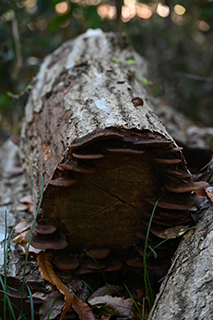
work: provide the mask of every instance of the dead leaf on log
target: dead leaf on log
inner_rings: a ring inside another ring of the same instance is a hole
[[[108,295],[104,295],[106,296],[97,297],[90,300],[89,302],[92,306],[99,305],[106,305],[113,310],[113,312],[117,314],[129,316],[133,316],[134,314],[133,304],[132,299],[128,298],[129,299],[125,299],[118,297],[113,297]]]
[[[173,239],[179,237],[185,233],[187,228],[189,227],[189,223],[188,225],[177,225],[179,226],[169,228],[164,231],[165,232],[158,233],[158,236],[163,239],[171,238]]]
[[[65,296],[65,301],[62,314],[60,319],[62,320],[67,312],[70,308],[71,307],[75,310],[81,320],[95,320],[94,316],[93,316],[92,312],[86,303],[85,303],[67,289],[66,287],[58,277],[55,273],[48,254],[43,252],[39,254],[38,259],[39,269],[42,277],[53,285],[55,285],[60,292]]]

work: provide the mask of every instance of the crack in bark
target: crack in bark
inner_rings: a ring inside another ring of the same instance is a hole
[[[97,215],[103,212],[108,208],[109,208],[118,202],[120,201],[118,200],[117,200],[113,202],[103,208],[102,208],[99,210],[91,214],[90,217],[96,216]],[[84,217],[83,219],[85,219]]]
[[[118,196],[112,193],[104,188],[100,186],[95,184],[96,183],[89,182],[90,184],[98,188],[112,196],[117,199],[121,202],[130,207],[134,209],[138,210],[138,208],[126,202]]]

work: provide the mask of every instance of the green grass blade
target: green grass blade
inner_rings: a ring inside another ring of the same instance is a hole
[[[6,298],[6,294],[5,294],[7,291],[7,267],[6,269],[7,261],[7,255],[8,251],[6,250],[7,228],[7,210],[5,210],[5,229],[4,246],[4,281],[3,288],[5,292],[4,295],[4,320],[6,320],[7,305],[6,300],[7,302]]]
[[[154,215],[157,205],[159,201],[162,197],[160,197],[156,202],[152,211],[147,230],[146,238],[145,243],[143,258],[144,268],[144,281],[147,298],[148,302],[149,310],[150,311],[152,307],[154,301],[153,296],[151,285],[148,274],[147,267],[146,268],[147,263],[147,259],[146,254],[148,246],[148,242],[151,225]]]
[[[134,304],[138,312],[142,319],[142,313],[140,309],[139,308],[139,307],[136,302],[134,298],[128,288],[124,282],[124,286],[126,289]]]
[[[40,209],[41,204],[43,197],[44,184],[43,180],[43,176],[41,173],[42,187],[41,192],[41,196],[39,202],[35,216],[33,221],[31,230],[28,244],[26,254],[24,268],[23,276],[22,287],[21,304],[21,312],[23,309],[23,299],[24,287],[26,271],[27,262],[28,258],[30,245],[33,233],[33,232],[35,225],[38,213]]]
[[[157,257],[157,253],[156,252],[152,247],[148,246],[149,250],[150,248],[150,252],[148,256],[149,258],[151,252],[152,252],[154,254],[154,258],[156,259]]]
[[[6,300],[8,304],[8,306],[13,318],[13,320],[16,320],[16,317],[14,312],[13,307],[10,300],[9,293],[8,295],[7,291],[3,290],[4,295],[3,302],[6,298]],[[1,276],[0,277],[0,281],[3,288],[4,290],[4,283]],[[5,309],[4,311],[4,316],[6,316]]]
[[[109,290],[109,291],[113,291],[112,290],[108,284],[104,273],[99,263],[90,253],[85,250],[83,251],[94,260],[98,267],[103,277],[104,281],[106,285]]]
[[[47,320],[49,320],[51,311],[54,301],[54,299],[52,299],[49,310]]]
[[[87,286],[92,293],[94,293],[94,291],[89,284],[88,285],[85,281],[81,280],[81,282]]]
[[[30,302],[31,316],[31,320],[34,320],[34,307],[32,293],[28,285],[27,287],[29,294],[30,298]]]

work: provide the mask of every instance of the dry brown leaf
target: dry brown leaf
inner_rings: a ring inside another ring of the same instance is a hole
[[[134,314],[133,304],[132,299],[124,299],[120,297],[114,297],[107,295],[104,296],[96,297],[90,300],[89,301],[90,304],[94,306],[95,305],[106,305],[111,309],[117,314],[123,314],[129,316],[133,316]]]
[[[213,187],[208,187],[204,190],[206,190],[206,193],[210,200],[213,202]]]
[[[23,221],[19,223],[18,223],[15,228],[14,231],[16,234],[19,234],[29,229],[32,225],[32,221]]]
[[[25,196],[19,199],[19,201],[20,203],[33,204],[31,195],[26,195],[28,196]]]
[[[102,315],[101,318],[101,320],[110,320],[117,319],[117,316],[116,315],[112,315],[106,316],[108,315]]]
[[[187,228],[190,226],[188,225],[179,225],[175,227],[168,228],[162,232],[159,232],[155,233],[152,229],[152,233],[153,233],[159,237],[163,239],[173,238],[171,239],[179,237],[185,233]]]
[[[27,242],[25,237],[28,232],[29,231],[25,231],[19,234],[15,237],[14,238],[12,241],[13,242],[21,243],[24,242],[26,243]]]
[[[21,203],[17,203],[16,206],[16,210],[21,211],[27,211],[28,209],[28,205]]]
[[[52,292],[52,293],[47,295],[42,305],[39,309],[39,319],[42,320],[47,320],[48,318],[48,313],[49,315],[49,320],[54,319],[60,315],[64,302],[63,296],[57,291]],[[51,309],[50,311],[50,306],[52,302],[53,298],[54,300],[54,302]]]
[[[65,301],[63,311],[60,319],[62,320],[67,312],[70,308],[72,305],[72,307],[79,316],[80,320],[95,320],[94,316],[93,316],[92,312],[86,303],[85,303],[68,290],[66,287],[58,277],[55,273],[48,254],[43,252],[39,254],[38,259],[39,269],[42,277],[49,282],[57,287],[57,288],[65,297]]]

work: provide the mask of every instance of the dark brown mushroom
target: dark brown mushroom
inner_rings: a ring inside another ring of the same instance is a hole
[[[107,257],[111,251],[110,249],[104,248],[100,248],[96,249],[91,249],[87,251],[87,253],[96,259],[103,259]]]
[[[54,262],[57,268],[58,268],[65,271],[70,270],[77,269],[80,263],[78,259],[74,256],[71,255],[67,253],[61,253],[63,254],[56,255],[54,258]]]
[[[141,150],[139,150],[127,148],[118,148],[116,149],[108,148],[107,151],[121,154],[131,154],[140,155],[145,153],[147,151]]]
[[[169,148],[168,152],[175,153],[180,151],[183,150],[183,147],[174,147],[170,149]]]
[[[60,233],[56,231],[54,234],[38,234],[34,232],[31,240],[31,244],[34,248],[43,250],[48,249],[60,250],[65,248],[68,244],[66,240],[66,236],[62,233]],[[28,232],[25,237],[28,242],[30,237],[30,232]]]
[[[76,269],[72,270],[73,273],[77,275],[82,275],[90,273],[93,273],[94,271],[93,269],[89,269],[85,263],[81,263],[79,267]]]
[[[37,225],[35,226],[34,227],[34,231],[39,234],[50,234],[54,233],[57,229],[58,228],[52,225]]]
[[[28,294],[29,294],[27,289],[28,288],[24,287],[23,295],[22,294],[22,286],[19,286],[15,288],[8,287],[7,289],[7,293],[11,296],[9,297],[17,298],[21,298],[23,296],[23,299],[27,298]]]
[[[73,155],[76,159],[89,160],[97,160],[105,157],[103,156],[105,155],[99,154],[84,154],[72,153],[72,157]]]
[[[90,261],[87,263],[87,267],[90,269],[98,271],[103,270],[101,269],[105,268],[105,264],[102,262],[98,262],[98,264],[94,261]]]
[[[154,147],[158,147],[162,146],[163,147],[168,146],[172,144],[172,141],[164,140],[152,139],[148,139],[150,140],[142,140],[134,141],[133,144],[139,146]]]
[[[44,301],[38,298],[33,298],[32,302],[33,300],[33,304],[37,305],[41,305],[43,302]],[[31,303],[31,299],[30,298],[26,298],[25,301],[27,303]]]
[[[96,133],[92,133],[85,136],[79,139],[76,139],[72,141],[71,145],[68,145],[68,149],[69,147],[71,152],[77,149],[81,149],[82,147],[86,147],[94,143],[95,142],[102,140],[113,139],[123,139],[123,135],[116,132],[108,131],[107,128],[103,134],[99,134],[101,133],[101,130],[97,129]]]
[[[113,260],[110,265],[105,268],[104,271],[111,272],[118,271],[122,269],[123,265],[120,261],[114,260]]]
[[[185,210],[192,206],[195,202],[195,198],[191,195],[186,193],[181,195],[179,194],[171,193],[167,193],[166,195],[161,198],[158,202],[158,207],[168,209],[181,210]],[[154,205],[158,199],[153,199],[147,198],[147,201]]]
[[[94,172],[94,169],[93,168],[89,168],[81,167],[80,165],[78,166],[75,165],[70,163],[65,163],[67,164],[59,164],[60,167],[66,170],[71,171],[72,171],[85,174],[90,174]]]
[[[202,189],[208,187],[209,184],[208,183],[203,181],[197,182],[189,181],[191,182],[183,182],[179,184],[178,185],[177,181],[173,181],[173,184],[169,185],[169,183],[164,185],[165,189],[171,192],[178,193],[183,193],[188,192],[201,190]]]
[[[134,259],[128,259],[126,262],[127,265],[137,268],[143,268],[144,265],[142,259],[136,258]]]
[[[180,159],[168,159],[154,158],[153,160],[154,162],[159,164],[166,165],[178,164],[182,162],[182,160]]]
[[[193,175],[189,173],[171,170],[172,169],[165,169],[165,172],[172,176],[175,176],[177,178],[182,178],[180,179],[188,178],[192,178]]]
[[[52,186],[63,187],[69,187],[76,184],[79,181],[74,179],[69,179],[62,177],[58,177],[60,178],[57,178],[53,180],[49,180],[49,184],[54,185]]]

